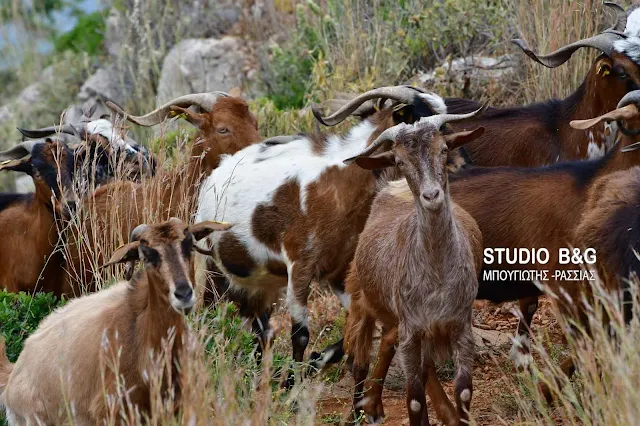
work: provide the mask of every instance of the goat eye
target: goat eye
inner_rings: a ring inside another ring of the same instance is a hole
[[[144,254],[144,262],[153,266],[159,266],[160,262],[160,255],[158,251],[145,245],[141,244],[140,246],[143,256]]]
[[[218,128],[217,131],[219,134],[226,134],[230,132],[228,128],[222,127],[220,128]]]
[[[182,242],[181,245],[182,253],[184,258],[189,258],[193,249],[193,238],[192,236],[189,232],[186,237]]]
[[[444,147],[441,152],[441,154],[447,154],[449,151],[448,147]]]

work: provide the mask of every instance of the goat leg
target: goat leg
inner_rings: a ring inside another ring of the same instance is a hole
[[[530,346],[530,328],[533,317],[538,307],[538,296],[533,296],[519,300],[519,320],[516,335],[513,339],[513,343],[509,353],[509,356],[515,365],[516,370],[522,372],[528,370],[533,361]]]
[[[456,369],[455,388],[455,398],[458,412],[459,424],[464,425],[468,424],[471,401],[473,391],[472,380],[472,375],[474,360],[475,346],[471,326],[464,329],[458,340],[454,349],[454,360]]]
[[[357,303],[351,307],[345,331],[345,345],[349,358],[353,365],[352,370],[355,382],[353,400],[353,409],[350,414],[349,422],[354,423],[358,422],[364,401],[364,387],[369,368],[369,353],[372,343],[375,324],[375,319],[369,316],[364,309],[360,309]]]
[[[423,369],[424,364],[422,357],[422,339],[420,334],[409,334],[401,332],[402,336],[399,350],[402,357],[404,371],[407,382],[407,391],[406,402],[409,415],[410,426],[429,426],[428,413],[426,402],[425,387],[425,377],[429,379]]]
[[[383,331],[383,336],[381,340],[375,365],[375,369],[369,381],[370,385],[367,394],[366,402],[364,406],[364,410],[368,417],[369,423],[380,423],[384,418],[384,410],[382,402],[382,394],[385,380],[391,363],[395,355],[398,342],[398,331],[397,327],[390,328],[384,326]]]
[[[291,389],[296,381],[296,371],[300,372],[300,364],[303,360],[305,351],[308,344],[310,335],[308,327],[308,309],[307,305],[312,277],[305,265],[299,262],[294,262],[288,269],[288,283],[286,299],[289,312],[291,316],[291,325],[292,323],[291,337],[293,352],[293,359],[296,364],[293,370],[289,372],[288,376],[283,385],[284,388]],[[300,376],[297,380],[301,380]]]

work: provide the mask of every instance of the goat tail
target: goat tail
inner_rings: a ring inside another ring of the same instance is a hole
[[[4,340],[0,338],[0,406],[3,400],[3,395],[6,389],[11,373],[12,373],[14,364],[10,362],[7,356],[6,349],[6,345]]]

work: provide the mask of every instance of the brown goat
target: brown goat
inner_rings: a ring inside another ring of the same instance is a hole
[[[260,140],[257,128],[257,122],[244,100],[220,94],[196,94],[181,97],[142,117],[126,116],[130,121],[144,125],[156,124],[173,112],[184,114],[187,120],[198,128],[199,132],[196,136],[186,169],[160,173],[142,183],[118,182],[102,186],[85,200],[82,208],[85,213],[83,221],[88,239],[83,239],[73,244],[71,257],[73,261],[72,274],[78,277],[80,282],[85,285],[92,283],[95,270],[90,266],[95,259],[103,259],[109,248],[99,246],[100,237],[106,232],[115,232],[117,241],[124,242],[132,229],[145,221],[150,212],[157,221],[176,216],[189,221],[189,216],[195,209],[195,199],[202,179],[212,170],[216,168],[223,154],[231,154]],[[206,111],[198,114],[185,108],[193,104]],[[119,224],[119,229],[112,229],[114,223]],[[110,106],[120,111],[115,105]]]
[[[593,63],[580,87],[566,99],[552,100],[520,107],[492,108],[472,122],[453,126],[455,130],[463,130],[468,127],[483,126],[487,129],[484,135],[461,149],[471,165],[484,166],[538,167],[564,161],[600,158],[613,144],[616,133],[605,124],[586,130],[572,129],[569,121],[596,117],[611,111],[626,93],[640,87],[640,67],[637,55],[625,46],[637,39],[635,22],[640,20],[640,12],[630,8],[628,19],[624,9],[612,3],[604,3],[617,13],[617,22],[612,28],[596,36],[570,44],[546,56],[539,56],[532,52],[523,40],[513,40],[532,59],[548,67],[557,67],[566,62],[574,52],[583,47],[594,48],[603,53]],[[445,100],[448,113],[464,113],[479,108],[479,103],[464,99],[453,98]]]
[[[511,355],[518,367],[527,367],[532,361],[528,346],[529,325],[537,306],[537,297],[542,291],[531,282],[508,279],[492,278],[491,271],[530,270],[554,270],[580,269],[580,265],[562,265],[559,261],[559,248],[579,247],[574,235],[578,220],[584,212],[590,191],[596,191],[598,179],[620,170],[626,170],[640,163],[640,145],[635,143],[636,137],[623,135],[620,140],[606,156],[598,160],[562,163],[550,167],[534,168],[478,168],[466,170],[451,176],[449,187],[453,200],[474,218],[481,231],[485,248],[500,248],[515,249],[520,248],[549,249],[549,261],[544,264],[484,264],[479,283],[477,299],[487,299],[497,303],[512,300],[535,300],[533,307],[521,304],[521,309],[525,316],[520,322]],[[595,119],[571,123],[577,128],[583,129],[604,121],[617,121],[622,131],[629,133],[621,122],[638,127],[640,116],[640,91],[629,92],[620,102],[618,109]],[[548,276],[544,281],[553,291],[569,294],[573,301],[579,300],[584,287],[579,281],[565,281]],[[373,382],[382,382],[393,356],[393,346],[384,339],[380,348],[379,363],[372,377]],[[560,309],[580,320],[581,304],[569,305],[559,304]],[[398,184],[397,192],[402,184],[405,193],[409,195],[410,189],[405,182]],[[379,399],[373,399],[370,404],[379,404]],[[550,394],[545,390],[545,396],[550,400]],[[567,362],[565,371],[571,373]]]
[[[625,322],[629,322],[632,316],[629,289],[632,281],[640,277],[640,261],[636,253],[640,253],[640,216],[638,211],[640,204],[640,167],[634,167],[627,170],[611,173],[596,180],[589,192],[582,219],[576,229],[575,239],[582,248],[593,248],[597,254],[596,268],[605,290],[623,292]]]
[[[4,343],[0,347],[0,403],[6,407],[7,418],[11,426],[38,424],[58,424],[95,425],[103,422],[107,414],[107,395],[116,396],[118,384],[126,386],[127,404],[147,414],[150,408],[149,382],[144,378],[152,369],[153,357],[163,352],[162,342],[173,331],[172,359],[179,362],[184,335],[188,332],[183,313],[191,308],[195,301],[193,289],[194,275],[192,252],[195,248],[195,242],[218,230],[228,229],[229,224],[206,222],[188,226],[178,219],[173,218],[167,222],[156,225],[138,225],[131,235],[132,242],[116,250],[108,264],[143,262],[144,268],[137,272],[129,282],[120,282],[103,291],[74,300],[45,319],[34,334],[27,339],[23,350],[15,364],[10,364],[4,352]],[[115,353],[119,358],[117,371],[107,367]],[[178,368],[173,364],[171,375],[178,376]],[[180,380],[173,380],[176,387]]]
[[[473,218],[450,200],[447,175],[447,152],[481,135],[484,128],[444,136],[438,131],[444,123],[466,117],[451,115],[438,115],[422,119],[414,126],[397,126],[384,132],[372,146],[388,141],[393,144],[391,150],[374,156],[360,155],[353,160],[361,167],[373,170],[397,166],[412,193],[407,193],[397,181],[390,182],[376,197],[364,230],[360,235],[356,251],[346,282],[346,290],[352,296],[345,336],[345,345],[352,360],[355,382],[354,411],[362,405],[363,389],[369,366],[369,356],[376,320],[381,322],[386,333],[384,347],[394,344],[397,329],[407,386],[407,404],[411,426],[429,425],[425,395],[425,385],[439,416],[449,425],[457,425],[467,421],[472,393],[472,374],[474,359],[474,342],[472,332],[472,306],[477,292],[478,276],[482,263],[482,236]],[[455,396],[458,411],[456,415],[435,374],[435,364],[452,354],[456,365]],[[380,398],[383,383],[375,382],[369,402],[364,404],[364,411],[373,422],[381,421],[384,414]]]
[[[0,170],[9,170],[26,173],[32,177],[35,185],[35,192],[28,194],[0,194],[0,228],[2,236],[0,240],[0,256],[2,263],[0,278],[0,288],[4,288],[11,292],[40,290],[51,291],[59,295],[63,292],[63,267],[65,263],[61,254],[53,251],[59,239],[57,220],[68,219],[75,206],[75,197],[73,193],[74,154],[63,142],[47,139],[43,142],[26,141],[7,151],[0,153]]]

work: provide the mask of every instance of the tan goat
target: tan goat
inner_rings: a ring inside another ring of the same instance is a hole
[[[202,239],[214,231],[228,229],[231,225],[217,222],[203,222],[189,227],[175,217],[159,225],[138,225],[131,234],[132,242],[119,248],[107,264],[143,262],[144,268],[138,271],[129,282],[120,282],[103,291],[74,300],[45,319],[34,334],[27,339],[24,349],[15,364],[11,364],[6,357],[4,344],[0,344],[0,404],[4,404],[10,426],[39,424],[56,425],[70,423],[78,426],[99,424],[107,415],[106,395],[115,395],[117,380],[124,384],[129,392],[128,400],[144,414],[150,410],[149,383],[142,378],[152,365],[150,353],[160,354],[162,340],[175,330],[173,358],[179,360],[182,338],[187,329],[183,313],[191,309],[195,301],[193,289],[194,275],[192,251],[196,249],[195,241]],[[103,369],[112,352],[121,350],[118,371]],[[172,374],[178,374],[174,365]]]
[[[380,398],[382,383],[373,384],[367,401],[363,401],[363,390],[369,367],[369,355],[376,320],[382,322],[384,336],[380,356],[393,358],[393,346],[398,339],[407,383],[407,403],[411,426],[428,425],[425,385],[439,416],[449,425],[466,421],[472,394],[472,373],[474,358],[474,343],[472,333],[472,305],[478,289],[477,279],[482,263],[482,236],[472,217],[450,200],[447,175],[447,152],[480,136],[485,128],[445,135],[439,130],[444,123],[470,118],[482,112],[484,107],[470,114],[460,115],[445,114],[423,118],[414,126],[401,124],[387,130],[366,150],[349,160],[368,170],[396,166],[407,182],[411,192],[404,191],[398,181],[391,181],[376,197],[364,230],[360,236],[355,256],[346,281],[346,290],[352,296],[345,336],[347,352],[352,360],[355,382],[354,411],[364,404],[365,412],[372,421],[380,421],[384,415]],[[435,363],[445,359],[451,354],[456,365],[455,396],[458,409],[457,414],[435,375]],[[374,156],[369,155],[385,144],[392,149]],[[380,367],[388,368],[388,362],[379,362]]]

